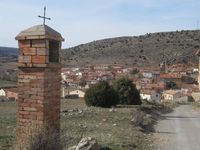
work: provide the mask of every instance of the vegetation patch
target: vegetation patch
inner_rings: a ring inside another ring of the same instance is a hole
[[[5,80],[0,80],[0,87],[3,87],[16,85],[16,82]]]
[[[128,77],[123,77],[114,81],[113,85],[108,85],[110,84],[106,81],[101,81],[95,85],[91,86],[86,92],[85,97],[85,101],[87,105],[88,106],[103,107],[107,108],[112,106],[116,106],[117,104],[126,105],[141,105],[142,103],[140,97],[140,92]]]
[[[142,103],[140,97],[140,93],[137,89],[135,85],[135,84],[132,83],[132,79],[131,81],[128,77],[124,77],[120,78],[114,82],[113,87],[117,94],[118,94],[119,100],[119,104],[128,105],[141,105]]]
[[[118,103],[118,96],[116,92],[114,90],[109,84],[108,82],[104,81],[100,81],[98,84],[94,85],[87,90],[85,96],[85,101],[88,106],[106,107],[116,106]]]
[[[1,136],[0,134],[0,149],[3,150],[7,150],[12,147],[12,142],[10,142],[14,140],[14,136],[9,136],[5,135]]]
[[[87,107],[83,99],[74,99],[72,100],[66,99],[62,100],[61,109],[61,143],[64,150],[70,147],[76,145],[84,137],[91,137],[95,138],[103,149],[124,150],[128,150],[132,149],[139,150],[149,150],[153,141],[151,133],[150,127],[156,120],[156,115],[159,115],[161,109],[156,106],[146,105],[137,106],[131,105],[127,105],[130,107],[111,108]],[[1,118],[0,129],[0,149],[12,149],[13,143],[15,138],[16,118],[12,116],[16,116],[16,104],[13,102],[8,102],[4,103],[0,103],[0,114]],[[138,118],[134,120],[133,118]]]

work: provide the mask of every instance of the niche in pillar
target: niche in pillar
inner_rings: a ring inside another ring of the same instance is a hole
[[[60,45],[58,41],[56,41],[50,40],[49,43],[49,62],[52,63],[59,63],[60,59],[59,61],[59,53]]]

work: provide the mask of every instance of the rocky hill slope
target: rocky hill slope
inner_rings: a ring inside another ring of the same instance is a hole
[[[18,53],[18,49],[17,48],[5,47],[0,47],[0,63],[15,62],[17,61]]]
[[[0,56],[17,56],[18,54],[18,49],[17,48],[5,47],[0,47]]]
[[[189,63],[187,62],[197,63],[197,58],[195,57],[195,53],[200,47],[200,30],[195,30],[191,31],[180,31],[170,32],[152,33],[141,36],[125,37],[121,37],[101,40],[81,45],[71,48],[62,50],[63,64],[71,66],[81,66],[87,64],[115,64],[130,65],[139,66],[158,65],[164,61],[169,64],[180,63]]]

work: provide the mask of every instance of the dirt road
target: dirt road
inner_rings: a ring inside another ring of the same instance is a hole
[[[160,121],[157,126],[156,129],[156,149],[159,150],[200,150],[200,110],[199,112],[193,109],[191,105],[183,105],[178,107],[171,113],[166,115],[163,115],[167,118],[165,119]]]

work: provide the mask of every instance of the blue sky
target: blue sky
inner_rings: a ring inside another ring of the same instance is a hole
[[[42,24],[42,20],[36,16],[43,14],[43,7],[47,6],[47,17],[51,17],[52,21],[47,21],[47,25],[48,25],[61,33],[66,40],[63,44],[63,48],[70,47],[96,40],[101,39],[122,36],[133,36],[156,32],[165,31],[188,30],[193,30],[197,29],[197,20],[200,19],[200,0],[1,0],[0,5],[0,46],[17,47],[17,42],[13,39],[20,31],[35,25]]]

